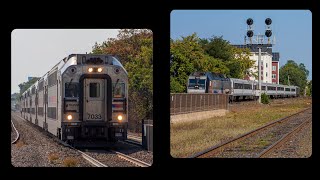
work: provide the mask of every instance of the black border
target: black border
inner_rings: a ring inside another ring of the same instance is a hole
[[[109,178],[110,175],[114,178],[179,178],[170,176],[173,173],[187,177],[193,174],[198,177],[204,174],[216,179],[219,175],[228,176],[232,175],[237,178],[252,176],[252,172],[262,173],[258,177],[268,176],[273,177],[273,172],[280,171],[285,165],[290,168],[283,174],[296,176],[300,171],[305,177],[315,172],[311,164],[319,160],[319,123],[316,118],[317,112],[313,116],[313,149],[312,158],[306,159],[265,159],[261,160],[251,159],[175,159],[170,156],[170,86],[169,65],[170,53],[170,14],[172,10],[184,9],[205,10],[214,10],[285,9],[308,9],[312,11],[313,53],[317,52],[315,39],[319,39],[317,24],[319,14],[317,0],[295,2],[289,1],[282,4],[277,1],[216,1],[198,0],[189,2],[183,1],[159,1],[155,2],[125,1],[100,4],[92,2],[66,4],[52,3],[47,5],[40,3],[35,5],[29,2],[23,2],[8,4],[9,13],[3,15],[11,20],[5,20],[6,26],[4,36],[7,57],[2,62],[9,63],[3,66],[10,67],[9,73],[11,76],[11,63],[7,60],[11,58],[11,32],[15,29],[83,29],[134,28],[149,29],[153,31],[154,57],[154,127],[154,162],[152,167],[146,168],[25,168],[15,168],[11,167],[9,132],[10,121],[5,121],[10,118],[10,102],[11,88],[6,91],[7,102],[3,109],[7,113],[2,118],[8,128],[1,131],[5,143],[2,147],[2,154],[0,162],[2,168],[9,176],[49,178],[64,178],[68,176],[72,178],[80,177],[85,178]],[[313,110],[318,110],[317,96],[318,86],[313,86]],[[10,78],[3,78],[7,87],[11,87]],[[316,72],[313,72],[313,80],[317,85]],[[224,169],[227,173],[221,173]],[[318,62],[313,59],[313,63]]]

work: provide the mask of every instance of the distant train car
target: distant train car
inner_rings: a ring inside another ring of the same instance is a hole
[[[22,117],[52,134],[63,141],[73,143],[79,140],[96,139],[101,139],[107,142],[113,142],[126,139],[127,135],[128,117],[128,76],[126,71],[120,62],[115,57],[108,55],[76,54],[72,54],[62,60],[57,64],[28,89],[24,92],[20,98],[21,113]]]
[[[229,94],[229,100],[231,101],[243,99],[258,99],[259,95],[258,85],[259,85],[257,81],[246,80],[233,78],[227,78],[220,74],[207,72],[203,73],[196,72],[189,76],[188,82],[187,93],[202,93],[225,94]],[[261,83],[261,92],[266,94],[272,98],[295,97],[299,96],[299,87],[295,86],[290,86],[278,84],[266,83]],[[202,79],[202,81],[198,80],[195,79]],[[195,76],[198,74],[200,76]]]
[[[212,93],[217,94],[226,93],[230,88],[229,82],[230,80],[223,75],[222,74],[207,72],[195,72],[189,76],[188,81],[187,89],[187,93]]]

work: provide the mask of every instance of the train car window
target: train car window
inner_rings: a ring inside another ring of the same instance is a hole
[[[56,85],[57,79],[57,71],[54,71],[53,73],[48,76],[48,85],[49,87],[55,85]]]
[[[205,80],[203,79],[189,79],[189,87],[193,87],[197,85],[200,89],[200,87],[203,88],[205,87]]]
[[[89,87],[89,91],[90,97],[95,97],[93,98],[100,97],[100,83],[90,83]]]
[[[244,88],[247,89],[252,89],[252,85],[248,84],[244,84]]]
[[[79,93],[79,83],[73,82],[75,83],[65,83],[65,97],[77,97],[79,96],[78,91]]]
[[[125,84],[123,83],[113,83],[113,97],[118,98],[124,98],[125,96]],[[115,86],[116,84],[116,88]]]
[[[260,89],[265,90],[266,88],[266,86],[262,86],[262,88]]]
[[[39,92],[43,90],[44,81],[42,80],[41,80],[38,85],[38,90]]]
[[[285,88],[285,91],[290,91],[290,88]]]
[[[291,89],[292,92],[296,91],[294,90],[296,89]]]

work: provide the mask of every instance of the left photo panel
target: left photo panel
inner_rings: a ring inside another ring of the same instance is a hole
[[[14,29],[11,33],[11,164],[15,167],[150,167],[153,162],[153,32],[149,29]]]

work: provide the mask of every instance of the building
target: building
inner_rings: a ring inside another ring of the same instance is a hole
[[[280,57],[279,52],[273,52],[272,55],[272,83],[277,84],[279,84],[279,61]]]
[[[261,81],[265,83],[272,83],[273,81],[273,70],[273,60],[272,45],[270,44],[264,44],[260,45],[256,44],[248,44],[246,45],[233,45],[234,47],[241,48],[247,48],[249,49],[251,53],[250,55],[250,59],[255,61],[255,66],[254,68],[250,68],[250,71],[254,72],[258,74],[258,61],[259,51],[258,46],[262,47],[261,48],[261,72],[262,76],[261,77]],[[252,76],[249,77],[244,78],[246,79],[251,80],[259,80]],[[277,71],[274,73],[278,74],[278,68]],[[278,59],[278,63],[279,63],[279,58]],[[278,65],[279,68],[279,64],[276,65]]]

